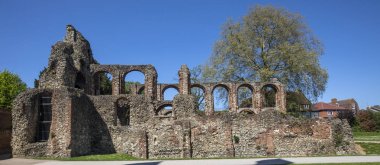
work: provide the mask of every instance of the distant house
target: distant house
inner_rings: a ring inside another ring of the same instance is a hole
[[[332,98],[330,103],[319,102],[315,104],[313,104],[310,114],[310,116],[305,116],[312,118],[333,118],[338,117],[338,114],[341,113],[345,113],[352,112],[355,114],[359,111],[359,107],[356,101],[353,99],[337,100],[336,98]]]
[[[355,99],[351,98],[350,99],[338,100],[336,98],[332,98],[334,99],[331,99],[331,103],[330,104],[336,105],[340,107],[343,107],[347,109],[351,110],[356,114],[360,109],[358,105],[358,104]]]
[[[319,102],[315,104],[314,104],[312,108],[312,112],[316,113],[315,114],[312,118],[317,118],[315,117],[324,118],[334,118],[338,116],[338,113],[343,112],[345,112],[350,111],[350,110],[344,107],[340,107],[340,106],[329,103]],[[317,114],[319,115],[316,115]]]
[[[367,107],[366,111],[367,110],[375,112],[380,112],[380,105],[374,105],[376,106],[371,106]]]

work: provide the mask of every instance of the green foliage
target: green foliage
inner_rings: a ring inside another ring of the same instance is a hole
[[[111,77],[106,74],[108,73],[101,73],[99,74],[100,88],[100,94],[103,95],[111,95],[112,93],[112,82]]]
[[[235,144],[239,144],[240,140],[240,138],[238,136],[234,135],[233,138],[233,140]]]
[[[340,132],[336,132],[334,135],[335,147],[338,147],[344,145],[343,136],[344,135]]]
[[[356,119],[353,111],[338,111],[338,113],[337,117],[342,120],[342,119],[346,119],[351,127],[355,126],[356,122]]]
[[[132,91],[131,86],[136,84],[137,85],[141,85],[141,83],[137,82],[136,82],[129,81],[125,82],[125,93],[127,94],[131,94]],[[144,92],[143,90],[141,94],[144,94]]]
[[[379,112],[365,111],[359,111],[356,115],[356,121],[360,129],[361,130],[366,132],[379,131],[380,131],[380,114]]]
[[[270,6],[266,7],[256,6],[250,10],[248,14],[239,22],[228,21],[223,28],[221,37],[215,44],[213,52],[209,62],[202,67],[202,80],[206,82],[215,81],[231,81],[235,82],[262,81],[268,81],[271,77],[276,77],[283,83],[287,85],[288,90],[293,91],[300,90],[309,98],[315,99],[324,92],[328,77],[327,71],[320,66],[319,62],[319,58],[323,52],[323,48],[318,40],[311,32],[303,21],[300,15],[291,13],[283,9],[275,8]]]
[[[18,75],[12,73],[6,70],[5,70],[1,72],[0,73],[0,108],[2,108],[11,109],[11,105],[16,96],[23,91],[25,91],[27,87],[25,83],[20,79]]]
[[[307,99],[303,93],[299,91],[294,91],[296,92],[287,92],[286,95],[286,104],[287,110],[288,112],[292,112],[297,113],[301,111],[306,111],[310,109],[311,107],[311,102]],[[304,105],[308,105],[309,107],[305,109],[303,106]]]
[[[204,111],[205,109],[205,91],[199,88],[191,88],[191,94],[196,97],[197,106],[199,110]],[[196,66],[198,67],[193,68],[190,70],[191,76],[190,80],[192,84],[197,83],[201,83],[203,81],[201,76],[202,74],[202,70],[200,66]]]

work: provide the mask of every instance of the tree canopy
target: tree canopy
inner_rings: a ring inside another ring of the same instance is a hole
[[[0,108],[12,109],[11,108],[12,102],[19,93],[26,90],[27,87],[25,83],[20,79],[18,75],[12,73],[6,70],[0,72]]]
[[[302,17],[298,14],[291,13],[283,9],[270,6],[256,6],[250,10],[248,14],[240,21],[234,22],[230,19],[223,27],[220,39],[215,43],[213,52],[208,62],[202,68],[202,81],[230,81],[234,82],[241,81],[267,81],[273,77],[278,78],[282,83],[286,84],[288,91],[294,91],[298,90],[304,93],[308,98],[315,99],[324,92],[328,77],[327,71],[320,66],[319,59],[323,52],[322,44],[313,34],[304,22]]]

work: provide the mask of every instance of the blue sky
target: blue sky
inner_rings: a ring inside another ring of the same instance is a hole
[[[214,42],[219,38],[221,28],[228,18],[238,20],[248,12],[249,8],[255,5],[271,5],[284,8],[292,12],[300,13],[315,35],[321,40],[324,45],[325,52],[321,59],[321,65],[328,70],[329,78],[326,91],[319,101],[328,101],[334,97],[340,99],[355,98],[361,108],[370,105],[380,104],[380,67],[379,63],[380,59],[379,51],[380,47],[380,1],[346,1],[319,0],[311,1],[290,1],[284,0],[278,1],[218,0],[208,1],[204,0],[150,1],[139,0],[127,1],[82,1],[68,0],[62,1],[48,0],[44,1],[40,0],[31,1],[23,0],[0,0],[0,57],[0,70],[7,69],[19,75],[29,87],[33,87],[33,80],[38,77],[38,73],[47,64],[51,46],[56,42],[63,39],[66,24],[72,24],[89,40],[95,57],[101,64],[153,64],[159,73],[158,82],[175,83],[178,70],[182,64],[186,64],[190,67],[205,63],[211,53]]]

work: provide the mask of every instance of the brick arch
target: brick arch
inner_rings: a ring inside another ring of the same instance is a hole
[[[130,102],[128,98],[124,97],[120,97],[114,102],[118,105],[115,106],[122,106],[126,104],[129,104]]]
[[[228,101],[227,100],[228,105],[227,110],[229,111],[231,110],[232,102],[233,99],[231,97],[232,91],[229,85],[230,84],[226,84],[218,83],[219,84],[214,84],[211,89],[210,93],[212,98],[211,98],[212,100],[213,101],[209,100],[212,107],[212,111],[216,112],[215,111],[215,105],[214,107],[215,102],[214,97],[215,99],[214,93],[215,89],[219,87],[226,89],[227,93],[227,97]]]
[[[239,84],[236,88],[237,92],[239,89],[239,88],[244,87],[246,87],[251,90],[252,94],[254,93],[254,88],[251,84],[247,83],[241,83],[243,84]]]
[[[243,109],[239,109],[238,112],[238,113],[249,114],[255,114],[254,110],[253,110],[250,108],[241,108]]]
[[[240,84],[237,84],[235,92],[236,92],[236,104],[237,108],[241,108],[239,102],[239,90],[240,88],[244,88],[245,87],[249,89],[251,93],[251,104],[250,108],[253,108],[254,106],[254,98],[255,90],[254,86],[248,83],[244,83]],[[242,108],[247,108],[248,107],[244,107]]]
[[[132,72],[137,72],[143,75],[144,79],[140,87],[139,83],[138,85],[137,83],[136,86],[131,86],[131,94],[139,94],[139,90],[141,90],[142,86],[145,86],[146,78],[147,80],[146,75],[143,69],[135,68],[127,68],[129,69],[121,70],[121,82],[122,82],[120,86],[121,88],[121,92],[122,94],[126,94],[125,83],[125,79],[128,74]]]
[[[132,69],[122,72],[122,79],[126,79],[124,78],[130,73],[136,71],[142,73],[144,75],[144,79],[147,79],[145,78],[146,76],[145,71],[142,69],[132,68],[134,69]]]
[[[165,97],[164,93],[165,93],[166,90],[171,88],[175,89],[178,93],[180,92],[179,89],[178,84],[166,84],[162,87],[161,94],[162,99],[166,98]]]
[[[278,96],[279,91],[279,87],[276,84],[272,83],[266,83],[260,86],[260,92],[261,96],[260,103],[261,104],[260,107],[263,108],[277,107],[279,104],[278,100],[279,98],[279,94]],[[264,102],[266,98],[265,97],[265,96],[263,92],[265,91],[263,91],[265,87],[269,87],[273,89],[275,93],[274,96],[274,105],[272,106],[264,106]]]
[[[130,72],[135,71],[142,73],[144,76],[144,92],[145,98],[154,100],[156,99],[157,85],[157,72],[155,68],[151,65],[129,65],[127,66],[122,66],[121,71],[120,69],[121,75],[121,82],[125,83],[124,82],[125,80],[125,76],[129,74]],[[121,90],[123,93],[123,87],[122,85],[122,90]]]
[[[155,115],[158,115],[160,111],[161,111],[166,107],[170,107],[168,106],[172,107],[172,111],[174,111],[174,108],[172,102],[164,101],[158,104],[156,109],[155,110]]]
[[[115,103],[114,121],[114,125],[129,126],[130,124],[130,117],[131,119],[130,110],[130,103],[128,99],[124,97],[121,97],[117,99]]]
[[[194,87],[197,87],[203,90],[204,93],[206,93],[206,87],[201,84],[194,83],[196,84],[191,84],[190,89]]]
[[[271,88],[275,89],[276,93],[277,92],[279,91],[279,88],[276,84],[272,83],[266,83],[260,86],[260,91],[265,87],[270,86],[268,87],[273,87]]]
[[[229,94],[231,91],[230,87],[228,85],[224,84],[215,84],[212,88],[211,93],[213,93],[216,88],[221,87],[226,89]]]

